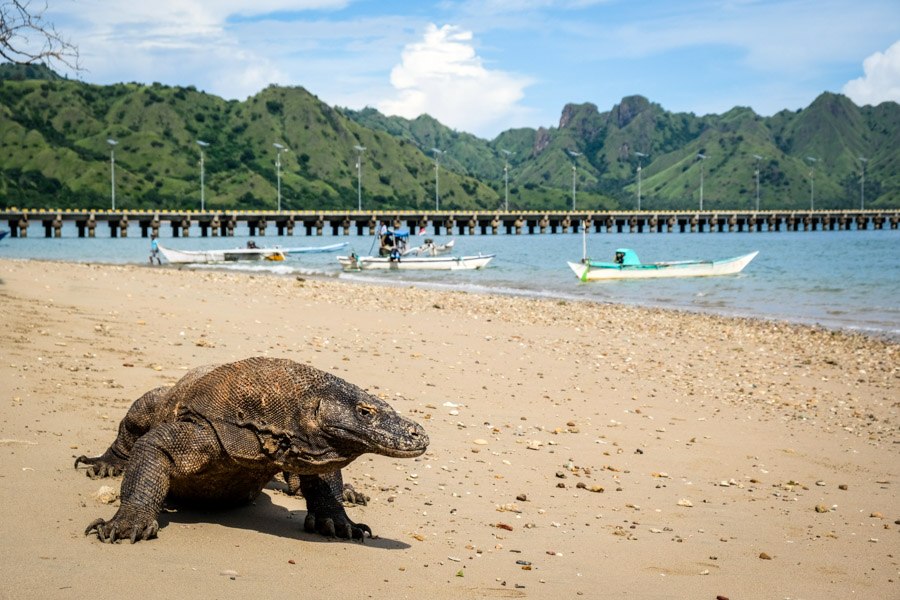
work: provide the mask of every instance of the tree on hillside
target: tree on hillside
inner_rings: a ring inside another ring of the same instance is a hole
[[[54,63],[60,63],[76,71],[80,71],[78,48],[59,34],[52,23],[47,22],[44,17],[47,5],[35,10],[29,0],[0,0],[0,58],[16,64],[26,64],[44,63],[52,67]]]

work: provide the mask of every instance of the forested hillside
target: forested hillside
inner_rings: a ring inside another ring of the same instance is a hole
[[[372,109],[357,111],[327,106],[304,88],[271,86],[243,102],[225,100],[194,89],[134,83],[100,86],[67,80],[42,67],[0,65],[0,206],[106,208],[110,203],[110,150],[115,149],[117,208],[199,208],[201,139],[204,143],[206,207],[212,209],[274,209],[277,203],[276,142],[288,147],[281,157],[282,209],[356,209],[358,201],[357,145],[362,147],[362,209],[434,209],[438,192],[441,208],[494,210],[505,202],[504,168],[508,165],[510,209],[563,209],[571,206],[573,165],[578,209],[628,209],[636,207],[638,162],[641,166],[642,209],[696,208],[703,168],[704,208],[752,208],[756,199],[755,169],[759,166],[761,208],[809,208],[811,173],[814,177],[816,208],[857,208],[860,202],[860,168],[865,164],[866,207],[900,207],[900,105],[893,103],[859,108],[844,96],[824,93],[804,110],[761,117],[748,108],[735,108],[721,116],[672,113],[640,96],[627,97],[604,113],[591,103],[566,105],[557,127],[508,130],[490,141],[452,130],[426,115],[413,120],[385,116]]]

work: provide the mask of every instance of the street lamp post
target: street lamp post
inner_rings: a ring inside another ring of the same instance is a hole
[[[505,156],[504,174],[505,188],[505,199],[504,208],[505,212],[509,212],[509,188],[508,186],[509,156],[513,153],[505,149],[501,149]]]
[[[288,150],[285,146],[279,143],[273,143],[273,145],[277,150],[276,162],[277,176],[277,211],[281,212],[281,174],[280,176],[281,168],[281,152]]]
[[[115,211],[115,166],[114,149],[118,142],[118,141],[108,137],[107,142],[111,148],[111,156],[110,160],[111,174],[111,210]]]
[[[815,164],[818,160],[816,157],[808,156],[805,158],[811,162],[810,169],[810,211],[814,211],[814,172]]]
[[[435,195],[436,211],[440,210],[439,209],[440,198],[439,189],[439,159],[441,154],[443,154],[443,151],[435,147],[432,150],[434,155],[435,163]]]
[[[201,140],[197,140],[197,143],[200,147],[200,189],[201,193],[200,195],[201,203],[200,208],[201,212],[205,212],[205,184],[204,177],[205,179],[204,166],[204,154],[203,149],[210,145],[206,142]]]
[[[637,188],[637,210],[640,211],[641,209],[641,183],[642,163],[641,165],[642,158],[648,157],[648,154],[643,153],[635,151],[634,154],[638,157],[637,178],[638,187]]]
[[[358,211],[362,211],[361,204],[361,167],[362,153],[367,149],[360,145],[355,145],[354,147],[357,151],[357,160],[358,182]]]
[[[572,211],[576,210],[576,189],[577,157],[582,155],[581,154],[572,150],[567,150],[567,153],[571,156],[573,160],[572,169]]]
[[[860,210],[864,210],[865,200],[864,192],[865,180],[865,174],[866,164],[869,160],[865,157],[859,156],[859,159],[861,163],[861,169],[860,192]]]
[[[707,158],[705,154],[701,153],[697,153],[697,157],[701,159],[700,164],[700,172],[699,209],[701,212],[703,211],[704,173],[703,161]]]
[[[763,158],[762,156],[756,155],[754,153],[753,157],[757,160],[755,172],[756,186],[756,203],[755,207],[757,212],[759,211],[760,203],[760,162]]]

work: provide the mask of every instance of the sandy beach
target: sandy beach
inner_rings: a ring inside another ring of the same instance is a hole
[[[5,598],[473,598],[900,598],[900,357],[898,343],[803,326],[620,306],[349,284],[337,281],[176,269],[0,260],[0,399],[3,405],[0,438],[0,597]],[[94,481],[73,467],[75,456],[102,454],[131,403],[148,389],[173,383],[193,367],[252,356],[289,358],[334,373],[389,401],[397,410],[423,424],[432,440],[426,455],[405,460],[365,455],[345,469],[344,478],[371,498],[368,506],[347,508],[352,519],[368,524],[377,536],[362,543],[326,539],[303,531],[305,503],[274,481],[252,505],[234,510],[164,512],[156,540],[108,545],[83,534],[88,522],[113,516],[121,477]]]

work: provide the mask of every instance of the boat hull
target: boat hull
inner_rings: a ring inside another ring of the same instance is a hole
[[[477,256],[451,257],[404,257],[399,261],[393,261],[386,257],[380,257],[366,256],[353,258],[345,256],[338,256],[338,261],[345,271],[380,270],[470,270],[483,268],[492,260],[495,255],[481,255]]]
[[[569,266],[578,278],[583,281],[607,280],[612,279],[640,279],[717,276],[735,274],[741,272],[756,256],[759,252],[752,253],[729,259],[714,261],[689,261],[665,263],[652,263],[636,265],[621,265],[613,263],[578,263],[568,262]]]
[[[186,251],[167,248],[160,245],[159,250],[169,263],[178,264],[235,262],[244,261],[284,261],[284,252],[278,249],[242,249],[195,251]]]

